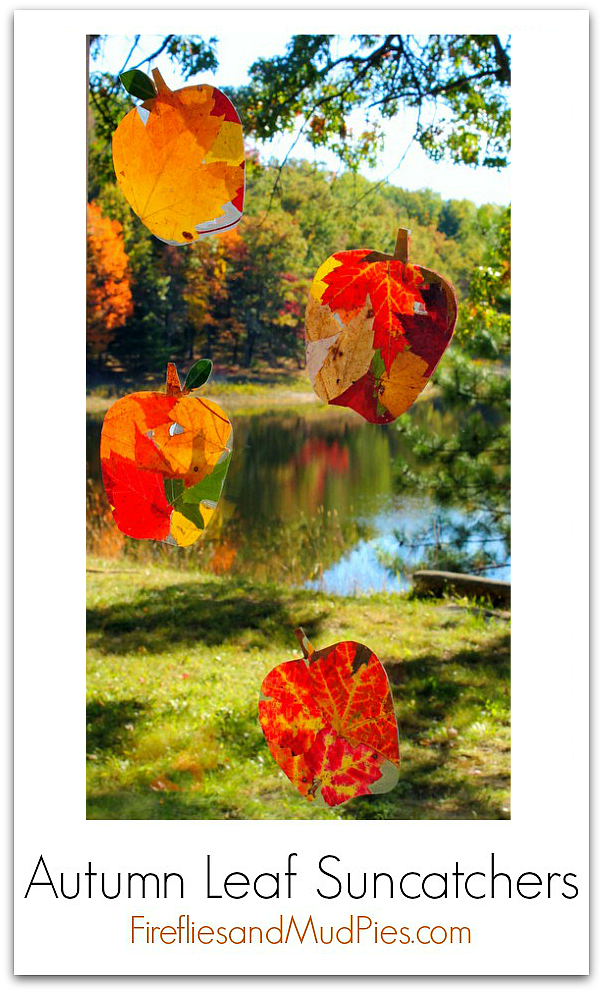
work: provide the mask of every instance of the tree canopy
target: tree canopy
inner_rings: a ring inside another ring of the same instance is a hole
[[[447,156],[454,162],[500,168],[508,163],[510,140],[510,111],[507,99],[510,85],[510,40],[503,41],[496,35],[430,35],[426,38],[412,35],[357,35],[348,40],[328,35],[296,35],[289,41],[285,54],[255,61],[250,70],[250,85],[234,92],[234,98],[244,114],[247,132],[264,139],[298,127],[301,114],[305,136],[315,146],[333,149],[347,167],[356,168],[363,160],[375,165],[383,142],[383,123],[404,109],[417,111],[414,137],[429,156],[437,161]],[[351,112],[361,110],[364,116],[364,127],[358,132],[348,125]]]
[[[300,128],[313,146],[331,148],[348,168],[356,169],[363,161],[375,165],[383,145],[383,126],[403,109],[415,113],[414,138],[430,158],[500,169],[508,164],[510,148],[510,38],[502,39],[497,35],[463,35],[435,34],[426,36],[406,35],[356,35],[348,38],[330,35],[294,35],[282,55],[259,59],[249,69],[249,85],[227,89],[241,115],[246,136],[262,140]],[[96,110],[98,126],[112,132],[129,101],[119,92],[118,75],[126,69],[134,69],[166,56],[179,66],[185,81],[201,72],[217,69],[216,38],[168,35],[140,61],[133,57],[141,38],[136,35],[127,60],[114,76],[92,70],[90,80],[91,98]],[[103,48],[103,36],[91,36],[91,65]],[[350,126],[351,113],[360,111],[365,121],[361,128]]]

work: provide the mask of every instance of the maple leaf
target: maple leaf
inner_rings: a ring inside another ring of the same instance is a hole
[[[371,250],[360,249],[347,252],[337,253],[332,257],[342,264],[334,268],[321,278],[326,286],[322,293],[321,302],[329,306],[332,312],[341,311],[345,313],[357,310],[364,305],[369,289],[367,274],[368,266],[364,260]]]
[[[116,401],[107,411],[103,423],[100,452],[102,461],[115,454],[136,463],[137,459],[137,448],[142,444],[140,440],[141,436],[146,437],[166,420],[170,409],[176,402],[176,398],[157,392],[146,392],[124,396]]]
[[[387,675],[377,657],[365,646],[355,642],[342,642],[310,655],[309,659],[286,662],[274,668],[263,681],[259,709],[260,722],[273,757],[303,795],[333,805],[343,802],[351,797],[373,792],[370,787],[396,771],[394,778],[388,778],[386,788],[391,788],[397,775],[399,759],[398,732]]]
[[[134,538],[165,539],[169,535],[172,510],[165,497],[163,478],[161,474],[137,468],[121,457],[114,454],[109,459],[102,461],[101,466],[103,481],[116,524],[122,532]]]
[[[156,237],[173,244],[186,244],[197,240],[201,233],[212,233],[232,227],[240,221],[244,188],[244,149],[241,123],[230,101],[214,87],[207,85],[188,86],[173,92],[162,82],[158,95],[128,113],[119,124],[112,138],[113,159],[117,182],[133,210]]]
[[[408,346],[408,340],[405,335],[405,318],[415,314],[415,306],[424,312],[424,302],[418,287],[422,282],[422,276],[414,267],[395,260],[374,263],[371,267],[371,278],[369,286],[370,298],[374,309],[373,332],[373,347],[381,351],[386,370],[389,371],[396,356]]]
[[[365,345],[363,333],[368,326],[368,320],[372,321],[372,347],[381,351],[386,370],[389,370],[396,356],[408,346],[409,342],[405,334],[405,319],[418,313],[426,314],[425,304],[420,289],[423,284],[423,276],[418,268],[395,259],[370,261],[370,251],[362,249],[333,256],[340,264],[323,275],[322,280],[326,287],[322,292],[319,302],[325,305],[345,323],[358,314],[360,318],[350,332],[348,344],[352,345],[355,338],[357,348]],[[346,389],[352,383],[348,380],[345,384]],[[370,306],[366,307],[368,297]]]

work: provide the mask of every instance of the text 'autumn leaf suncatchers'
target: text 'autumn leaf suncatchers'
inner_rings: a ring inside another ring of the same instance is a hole
[[[421,266],[409,263],[409,230],[400,229],[394,254],[390,255],[366,249],[339,252],[327,259],[317,271],[311,286],[306,312],[306,356],[308,372],[316,394],[326,403],[352,408],[371,423],[390,423],[410,407],[427,384],[453,335],[457,314],[457,302],[453,288],[442,276]]]
[[[189,546],[201,535],[213,514],[221,494],[231,458],[233,433],[231,423],[219,404],[191,394],[206,382],[211,372],[212,362],[203,358],[191,368],[182,388],[175,366],[169,362],[165,392],[145,391],[130,394],[116,401],[108,410],[103,423],[100,448],[102,477],[115,522],[122,532],[134,538],[159,540],[182,546]]]
[[[387,792],[395,787],[399,773],[399,739],[391,692],[386,672],[380,661],[365,645],[352,641],[344,641],[317,651],[299,628],[296,632],[305,658],[284,662],[271,670],[262,682],[259,706],[259,719],[272,756],[293,784],[308,801],[320,806],[336,806],[354,797]]]

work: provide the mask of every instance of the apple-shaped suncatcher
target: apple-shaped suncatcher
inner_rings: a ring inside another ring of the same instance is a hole
[[[193,85],[171,92],[157,69],[152,69],[154,82],[138,69],[121,74],[121,81],[130,94],[144,100],[123,118],[113,135],[112,143],[114,167],[118,183],[132,209],[157,238],[172,245],[190,244],[202,237],[236,227],[242,216],[245,187],[245,169],[242,125],[233,104],[219,89],[209,85]]]
[[[102,477],[115,522],[122,533],[138,539],[154,539],[181,546],[189,546],[202,534],[214,512],[221,494],[232,453],[232,425],[219,404],[191,394],[207,381],[213,364],[204,358],[192,367],[182,388],[175,365],[168,363],[166,392],[144,391],[130,394],[116,401],[108,410],[103,423],[100,448]]]
[[[443,277],[428,269],[408,262],[409,231],[400,228],[393,256],[366,249],[339,252],[329,258],[317,271],[311,286],[306,312],[306,355],[308,372],[316,393],[326,403],[352,408],[372,423],[389,423],[408,409],[425,387],[452,337],[457,315],[457,303],[453,288]]]
[[[271,670],[262,683],[259,707],[259,719],[272,756],[291,781],[306,799],[318,806],[335,806],[357,796],[388,792],[396,785],[399,773],[399,750],[398,731],[388,679],[382,664],[367,646],[351,641],[344,641],[316,652],[300,628],[296,632],[305,658],[284,662]]]

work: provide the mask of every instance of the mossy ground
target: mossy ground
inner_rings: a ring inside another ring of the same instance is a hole
[[[416,600],[400,594],[339,598],[316,592],[137,563],[125,557],[118,560],[89,559],[88,582],[88,652],[87,707],[88,818],[106,819],[257,819],[496,819],[509,817],[510,728],[509,621],[481,609],[459,609],[458,602]],[[391,682],[401,739],[401,776],[395,791],[381,796],[358,798],[334,810],[315,809],[300,796],[273,762],[257,720],[257,699],[262,678],[274,665],[299,655],[293,629],[301,625],[317,648],[348,638],[368,644],[385,665]]]

